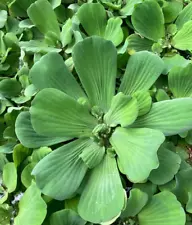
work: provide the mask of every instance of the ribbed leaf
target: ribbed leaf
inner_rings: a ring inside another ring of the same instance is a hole
[[[127,199],[127,204],[126,209],[122,212],[121,217],[122,218],[124,218],[133,217],[137,215],[147,203],[148,201],[148,194],[144,192],[139,189],[135,188],[131,189],[128,200]]]
[[[27,12],[30,19],[41,32],[46,35],[49,32],[53,32],[56,38],[57,36],[59,40],[60,32],[59,23],[58,23],[56,15],[50,3],[46,0],[37,0],[35,3],[31,4],[32,5],[28,8]]]
[[[182,98],[178,99],[162,101],[153,104],[151,109],[149,113],[145,115],[138,118],[133,125],[133,127],[146,127],[148,128],[160,130],[162,132],[167,136],[177,134],[192,129],[192,99],[190,98]]]
[[[71,97],[56,89],[49,88],[42,90],[38,93],[33,101],[30,109],[32,126],[33,126],[36,132],[42,135],[46,135],[52,137],[64,136],[70,137],[74,137],[85,136],[89,135],[96,124],[96,119],[90,115],[87,108],[80,104]]]
[[[177,67],[172,69],[169,74],[168,79],[169,83],[169,87],[173,94],[175,98],[186,97],[192,97],[192,64],[189,64],[189,65],[183,68],[181,67]]]
[[[69,209],[63,209],[65,210],[61,210],[56,212],[51,215],[50,220],[50,225],[85,225],[86,223],[86,221],[85,221],[75,212]]]
[[[191,20],[187,22],[183,25],[183,26],[173,38],[172,41],[172,45],[176,48],[180,50],[187,50],[191,51],[192,49],[192,38],[191,40],[192,34],[192,22]]]
[[[78,207],[78,211],[81,217],[84,219],[94,223],[99,223],[109,221],[115,217],[120,213],[124,206],[124,191],[121,182],[115,159],[108,155],[106,155],[103,161],[96,167],[91,171],[89,179],[82,193]]]
[[[63,60],[63,59],[59,54],[55,53],[52,52],[47,54],[40,59],[40,60],[36,62],[30,71],[29,75],[31,78],[32,82],[35,86],[37,88],[41,90],[41,89],[48,88],[55,88],[64,92],[70,96],[76,99],[80,98],[81,97],[85,97],[84,93],[77,82],[73,76],[69,71]]]
[[[172,180],[174,176],[178,171],[180,167],[181,159],[179,155],[167,149],[162,146],[162,147],[159,148],[158,153],[159,164],[160,164],[158,168],[150,172],[149,180],[153,183],[158,185],[162,185]]]
[[[185,213],[181,205],[177,200],[175,196],[175,195],[170,192],[165,191],[160,193],[153,196],[151,202],[147,205],[144,208],[138,215],[139,223],[141,225],[184,225],[185,223]]]
[[[139,111],[138,115],[140,116],[145,114],[148,113],[152,105],[152,99],[149,93],[150,92],[144,91],[139,91],[135,93],[134,92],[133,97],[135,97],[137,100]]]
[[[90,138],[90,144],[85,147],[83,151],[80,155],[81,156],[79,156],[90,169],[93,168],[101,162],[104,156],[105,152],[105,148],[100,146],[97,143],[93,142]]]
[[[144,181],[149,175],[152,170],[158,168],[159,164],[157,156],[157,151],[160,146],[164,140],[164,136],[161,132],[154,130],[146,128],[137,129],[127,128],[129,129],[121,128],[116,128],[110,139],[110,143],[114,148],[118,156],[118,161],[120,165],[121,172],[127,175],[129,180],[135,183]]]
[[[100,106],[102,110],[107,111],[110,106],[112,98],[115,92],[115,81],[117,69],[117,55],[116,50],[113,44],[109,41],[107,41],[99,37],[90,37],[92,38],[87,38],[75,45],[74,49],[72,54],[76,70],[89,98],[90,102],[93,106],[95,105]]]
[[[136,99],[131,97],[132,96],[127,96],[120,92],[115,96],[113,97],[110,109],[109,110],[105,115],[104,118],[104,120],[109,126],[114,127],[118,125],[120,125],[123,127],[125,127],[133,123],[137,117],[138,113],[138,106],[137,101]]]
[[[80,21],[80,22],[85,30],[88,34],[89,36],[96,35],[100,36],[104,36],[105,30],[107,23],[107,19],[105,9],[100,3],[91,3],[87,4],[82,4],[82,5],[79,9],[77,14]]]
[[[79,156],[82,152],[85,147],[89,144],[89,139],[79,139],[57,149],[44,158],[37,164],[32,173],[36,178],[37,185],[44,194],[54,198],[58,200],[63,200],[72,197],[80,185],[83,179],[88,168],[87,167]]]
[[[182,10],[183,6],[183,3],[179,1],[177,1],[171,0],[173,1],[166,2],[162,8],[165,20],[165,23],[170,23],[174,21]]]
[[[21,112],[17,118],[15,126],[15,131],[18,138],[23,145],[29,148],[38,148],[44,146],[48,146],[52,145],[69,140],[69,138],[61,137],[49,137],[40,135],[35,132],[32,126],[30,118],[30,113],[28,112]]]
[[[145,1],[135,6],[135,8],[132,15],[132,23],[136,31],[146,38],[151,39],[149,40],[157,41],[165,35],[164,24],[164,17],[161,9],[159,5],[156,1]]]
[[[41,193],[39,189],[37,187],[35,183],[32,183],[31,185],[25,192],[19,203],[19,212],[17,216],[14,220],[14,224],[17,225],[25,224],[30,225],[37,225],[42,224],[45,218],[46,214],[46,204],[42,198],[41,197]]]
[[[176,24],[179,30],[180,29],[181,29],[185,23],[191,20],[192,18],[192,3],[189,3],[189,4],[184,7],[184,8],[180,13],[175,23],[176,23]]]
[[[128,37],[128,48],[129,52],[131,50],[137,51],[136,52],[141,51],[148,50],[146,51],[151,51],[152,46],[154,42],[145,38],[141,37],[140,36],[136,34],[133,34]]]
[[[138,52],[132,55],[129,59],[124,76],[123,77],[121,85],[119,91],[123,92],[125,94],[131,94],[137,91],[147,91],[152,85],[160,75],[163,70],[164,66],[163,62],[160,57],[152,53],[145,51],[141,52]]]

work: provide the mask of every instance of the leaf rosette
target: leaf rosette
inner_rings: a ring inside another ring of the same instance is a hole
[[[42,193],[58,200],[68,199],[80,192],[81,196],[78,205],[78,212],[83,219],[95,223],[101,223],[109,221],[118,216],[124,208],[125,202],[125,196],[123,186],[121,182],[120,173],[125,174],[132,183],[141,183],[146,181],[152,170],[158,168],[159,164],[157,152],[166,136],[172,135],[192,129],[192,98],[186,98],[162,101],[152,104],[152,99],[148,91],[160,75],[164,69],[164,62],[156,55],[146,51],[138,52],[130,56],[120,87],[116,87],[117,63],[117,51],[112,42],[96,36],[94,36],[77,43],[73,49],[72,56],[80,84],[68,70],[61,56],[57,53],[48,53],[35,63],[30,72],[31,81],[39,91],[33,101],[29,112],[22,112],[18,117],[16,123],[16,134],[23,145],[29,148],[35,148],[63,143],[63,145],[44,157],[35,167],[32,173],[36,178],[36,182]]]

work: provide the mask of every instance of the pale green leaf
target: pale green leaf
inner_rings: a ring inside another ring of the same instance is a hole
[[[169,87],[173,94],[175,98],[186,97],[192,97],[192,64],[190,64],[183,68],[181,67],[176,67],[171,70],[168,76]]]
[[[131,34],[128,38],[128,51],[136,51],[136,52],[141,51],[148,50],[146,51],[151,51],[152,46],[154,42],[145,38],[142,37],[136,34]]]
[[[132,17],[132,23],[135,29],[138,33],[146,38],[151,39],[149,40],[157,41],[165,35],[164,24],[164,17],[161,9],[159,5],[156,1],[146,1],[136,5],[133,12]]]
[[[8,15],[6,10],[0,10],[0,28],[3,28],[5,26],[7,19]]]
[[[62,44],[63,49],[64,47],[72,42],[72,20],[69,18],[65,23],[62,28],[62,31],[60,35],[61,35],[61,39],[60,37]]]
[[[184,225],[185,223],[185,213],[181,205],[177,200],[174,194],[170,192],[164,191],[160,193],[153,196],[151,202],[147,205],[144,208],[138,215],[139,223],[141,225]]]
[[[128,0],[124,1],[126,2],[125,6],[119,11],[120,13],[120,15],[124,16],[128,16],[132,15],[132,14],[134,10],[135,5],[142,2],[142,0]]]
[[[126,209],[122,212],[121,217],[122,218],[124,218],[133,217],[137,215],[147,203],[148,201],[148,194],[144,192],[139,189],[135,188],[131,189],[131,190],[129,194],[129,199],[128,197]]]
[[[7,189],[7,190],[10,194],[12,192],[16,189],[17,183],[17,171],[15,166],[14,163],[9,163],[5,164],[5,165],[3,169],[3,183]]]
[[[88,168],[79,156],[82,152],[85,147],[90,144],[90,139],[78,139],[55,150],[44,158],[37,164],[32,173],[36,178],[37,185],[44,194],[54,198],[58,200],[63,200],[72,197],[75,193],[80,185],[83,179]]]
[[[192,34],[192,22],[191,20],[187,22],[183,25],[183,26],[173,38],[171,42],[173,46],[174,47],[180,50],[187,50],[191,51],[192,49],[192,38],[191,40]]]
[[[149,113],[145,115],[138,118],[133,125],[135,127],[145,127],[158,130],[164,133],[164,135],[168,136],[184,132],[185,131],[192,129],[192,99],[190,98],[181,98],[179,99],[161,101],[153,104],[151,109]]]
[[[107,41],[99,37],[92,37],[84,39],[82,42],[77,43],[73,49],[72,56],[74,61],[75,67],[84,88],[92,105],[98,105],[105,113],[109,109],[111,102],[113,96],[115,92],[115,81],[117,69],[117,53],[114,45],[109,41]]]
[[[61,4],[61,0],[49,0],[51,4],[53,9],[54,9],[60,6]]]
[[[181,29],[185,23],[191,20],[192,18],[192,3],[189,3],[189,4],[184,7],[184,8],[180,13],[175,23],[176,23],[176,24],[179,30],[180,29]]]
[[[31,185],[25,192],[19,203],[19,211],[17,216],[14,220],[14,224],[17,225],[25,224],[30,225],[38,225],[42,224],[43,220],[45,219],[46,213],[46,208],[47,208],[46,204],[42,198],[41,197],[41,193],[39,189],[37,188],[35,183],[32,183]]]
[[[27,188],[31,185],[32,181],[34,178],[33,174],[32,176],[31,174],[36,164],[37,163],[29,163],[23,170],[21,174],[21,181],[23,185]]]
[[[32,126],[36,132],[42,135],[46,135],[52,137],[58,137],[63,135],[65,137],[74,137],[89,136],[96,124],[96,119],[89,113],[88,108],[82,105],[75,100],[71,97],[56,89],[51,88],[47,88],[42,90],[38,93],[33,101],[30,109]]]
[[[138,114],[140,116],[145,114],[148,113],[151,108],[152,104],[152,99],[148,91],[138,91],[134,93],[133,96],[135,98],[136,98],[138,106],[139,111]]]
[[[44,146],[48,146],[53,145],[58,143],[63,142],[70,139],[71,138],[59,137],[49,137],[40,135],[35,132],[32,126],[30,118],[30,113],[28,112],[21,112],[17,118],[15,126],[15,131],[18,138],[23,145],[29,148],[36,148]]]
[[[35,3],[31,4],[32,5],[28,8],[27,13],[30,19],[37,28],[45,35],[46,35],[50,32],[53,32],[55,36],[56,39],[59,39],[60,35],[60,30],[56,15],[50,3],[46,0],[37,0]]]
[[[170,151],[171,150],[164,148],[166,147],[161,146],[157,152],[159,161],[159,167],[151,172],[149,178],[149,180],[153,183],[158,185],[162,185],[170,181],[174,178],[174,176],[178,171],[180,167],[181,159],[179,155],[174,152]]]
[[[103,161],[96,167],[91,171],[90,176],[85,187],[81,196],[80,201],[78,207],[78,211],[81,217],[86,220],[95,223],[107,222],[115,217],[120,213],[124,206],[124,191],[121,182],[119,173],[117,167],[115,158],[108,155],[106,155]]]
[[[30,71],[29,75],[31,78],[32,82],[35,86],[37,88],[41,90],[41,89],[48,88],[54,88],[62,91],[74,98],[77,99],[81,97],[85,97],[84,93],[79,85],[73,76],[69,71],[63,60],[63,59],[59,54],[55,53],[49,53],[44,56],[40,58],[40,60],[36,62]]]
[[[13,154],[13,160],[16,168],[17,167],[21,164],[21,163],[30,153],[29,149],[20,144],[18,144],[14,147]]]
[[[110,142],[117,154],[118,158],[118,163],[120,164],[121,172],[127,175],[128,179],[134,183],[143,182],[149,175],[152,170],[158,168],[159,164],[157,156],[157,151],[158,149],[165,139],[163,134],[158,131],[146,128],[134,129],[136,128],[116,128],[110,139]]]
[[[120,92],[115,96],[113,97],[110,109],[109,110],[105,115],[104,118],[105,123],[110,126],[112,127],[116,127],[118,125],[122,125],[120,126],[125,127],[133,123],[137,117],[138,113],[138,108],[137,101],[136,99],[131,97],[132,96],[127,96]]]
[[[91,169],[98,165],[102,160],[105,154],[105,148],[100,146],[95,142],[90,139],[90,144],[85,147],[83,151],[80,155],[79,157],[83,160],[86,165]]]
[[[160,75],[164,68],[164,65],[162,59],[156,55],[152,53],[145,51],[141,51],[143,52],[138,52],[130,56],[126,69],[125,73],[122,80],[119,90],[125,94],[131,94],[137,91],[147,91],[157,79]]]
[[[61,210],[56,212],[51,215],[50,220],[50,225],[85,225],[86,223],[87,222],[83,220],[77,213],[73,211],[68,209],[63,209],[65,210]]]

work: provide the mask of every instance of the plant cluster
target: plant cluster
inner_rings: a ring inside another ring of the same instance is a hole
[[[52,0],[0,0],[0,225],[91,225],[95,224],[110,225],[192,225],[192,62],[192,2],[179,0]]]

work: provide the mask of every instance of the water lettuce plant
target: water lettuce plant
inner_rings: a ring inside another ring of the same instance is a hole
[[[16,134],[21,142],[31,148],[35,145],[54,144],[64,142],[60,147],[49,154],[38,163],[31,174],[35,175],[37,185],[44,194],[58,200],[69,199],[78,193],[81,195],[78,205],[78,212],[83,219],[95,223],[107,222],[118,216],[124,208],[125,202],[125,195],[119,173],[125,174],[131,182],[138,183],[146,181],[151,171],[158,168],[159,162],[157,155],[157,151],[167,136],[183,132],[192,128],[192,98],[186,98],[170,100],[153,103],[148,91],[164,69],[163,61],[155,54],[145,51],[136,53],[129,58],[120,86],[116,86],[117,62],[117,51],[112,43],[101,38],[96,36],[87,38],[75,45],[73,49],[72,56],[77,74],[82,86],[80,86],[76,79],[68,70],[61,56],[57,53],[49,53],[42,57],[30,70],[30,77],[36,88],[40,90],[33,100],[29,113],[24,112],[19,115],[16,124]]]

